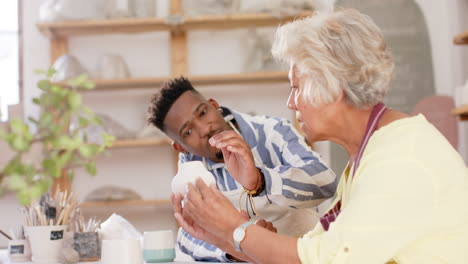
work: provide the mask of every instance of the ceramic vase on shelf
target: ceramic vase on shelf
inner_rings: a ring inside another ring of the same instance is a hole
[[[131,3],[131,9],[134,17],[155,17],[156,15],[156,0],[132,0]]]
[[[60,263],[60,255],[63,245],[63,239],[66,228],[66,225],[52,225],[50,226],[29,226],[25,227],[25,231],[30,243],[32,254],[32,262],[40,264],[49,264]]]

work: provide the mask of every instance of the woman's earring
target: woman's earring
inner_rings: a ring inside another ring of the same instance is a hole
[[[222,108],[218,108],[217,110],[218,112],[223,113],[223,109]]]

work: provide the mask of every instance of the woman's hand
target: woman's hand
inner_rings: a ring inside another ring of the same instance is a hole
[[[180,194],[174,196],[173,201],[175,212],[175,217],[184,230],[196,237],[222,248],[228,243],[232,242],[232,233],[234,229],[249,219],[247,214],[239,212],[223,194],[213,185],[209,188],[201,179],[197,179],[196,186],[189,184],[189,188],[183,208],[181,207],[182,198]]]
[[[249,146],[239,134],[232,130],[226,130],[211,137],[209,141],[212,146],[221,150],[228,170],[233,177],[246,188],[249,190],[257,189],[261,183],[260,180],[261,175],[256,167],[252,152]]]
[[[188,215],[183,212],[182,204],[183,198],[181,194],[177,193],[175,194],[171,194],[171,199],[175,213],[176,218],[179,223],[183,228],[186,231],[196,238],[217,246],[220,247],[220,244],[226,243],[225,241],[221,241],[218,237],[214,236],[198,225]],[[181,221],[177,218],[177,214],[181,215],[186,225],[183,225]]]

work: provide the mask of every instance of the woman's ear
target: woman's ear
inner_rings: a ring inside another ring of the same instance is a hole
[[[345,101],[345,94],[343,89],[340,89],[339,93],[334,103],[340,103]]]

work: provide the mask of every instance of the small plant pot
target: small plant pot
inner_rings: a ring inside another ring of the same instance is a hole
[[[74,241],[73,248],[78,252],[80,261],[95,261],[100,259],[101,251],[98,233],[96,232],[74,232]]]
[[[65,225],[56,225],[52,226],[28,226],[25,230],[30,242],[32,254],[32,262],[40,264],[45,264],[60,263],[60,255],[63,245],[63,238],[66,227]]]

